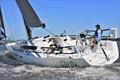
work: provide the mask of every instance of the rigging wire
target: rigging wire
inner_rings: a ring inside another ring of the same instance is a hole
[[[44,30],[52,35],[57,36],[49,30],[45,28],[44,29]]]
[[[43,29],[52,35],[58,38],[60,37],[58,36],[57,36],[49,30],[45,28]],[[66,42],[63,40],[62,41],[69,45],[72,45],[70,43]]]

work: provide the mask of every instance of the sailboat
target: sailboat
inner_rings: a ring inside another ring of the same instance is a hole
[[[15,58],[27,64],[34,64],[42,66],[53,67],[64,67],[77,66],[75,67],[88,66],[92,65],[95,66],[102,66],[109,65],[115,62],[119,62],[119,54],[118,45],[117,43],[118,39],[115,39],[115,37],[112,38],[112,36],[106,37],[99,41],[97,45],[93,45],[96,46],[93,50],[89,46],[90,42],[89,41],[90,37],[88,36],[89,30],[85,31],[87,32],[86,38],[83,39],[80,35],[73,36],[69,35],[53,35],[55,36],[50,35],[42,37],[33,38],[32,36],[32,32],[31,28],[38,28],[40,27],[45,28],[45,24],[41,22],[37,15],[30,4],[28,0],[16,0],[16,2],[22,14],[25,25],[26,31],[28,36],[28,40],[21,40],[12,45],[10,50],[13,52],[12,55]],[[110,29],[109,31],[111,32],[112,30]],[[82,46],[86,45],[85,46],[85,47]]]
[[[20,60],[25,63],[30,64],[36,64],[42,66],[51,66],[55,67],[66,66],[74,66],[74,62],[78,64],[80,66],[85,66],[89,64],[87,63],[86,62],[81,56],[81,54],[72,54],[74,53],[78,53],[73,49],[75,48],[73,44],[69,45],[70,44],[70,39],[72,39],[68,36],[63,36],[59,37],[59,40],[57,36],[49,36],[41,37],[33,39],[32,40],[31,33],[31,29],[30,29],[31,27],[34,28],[37,26],[37,27],[41,27],[44,28],[45,26],[45,24],[41,22],[33,9],[28,1],[29,0],[16,0],[16,2],[22,13],[23,18],[29,41],[28,39],[28,41],[24,40],[25,41],[21,40],[17,42],[15,42],[15,44],[10,47],[12,48],[9,48],[12,53],[13,51],[12,57],[13,55],[16,59]],[[53,42],[57,41],[56,40],[60,41],[59,42],[59,44],[63,44],[63,46],[60,48],[64,47],[62,48],[66,48],[62,50],[65,50],[60,52],[63,53],[64,54],[58,55],[60,54],[57,55],[58,52],[59,54],[59,51],[60,50],[55,49],[52,53],[52,47],[51,49]],[[34,42],[34,41],[39,40],[39,44],[41,45],[37,46]],[[71,42],[75,44],[75,43],[76,40],[74,38],[72,42],[71,40]],[[46,50],[50,51],[51,55],[47,55],[50,53],[45,52]],[[64,44],[65,38],[67,40]],[[76,59],[71,59],[73,58],[72,56],[76,57],[74,58]],[[55,54],[51,54],[54,52],[55,50]],[[47,42],[49,39],[49,43]],[[43,48],[41,49],[38,48]],[[56,55],[55,57],[53,56]],[[80,56],[81,58],[79,59]],[[51,44],[51,48],[50,46]],[[66,61],[68,62],[65,62]]]

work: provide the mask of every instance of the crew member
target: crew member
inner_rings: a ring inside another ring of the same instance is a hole
[[[95,45],[99,43],[97,42],[101,40],[102,31],[99,24],[98,24],[94,27],[96,27],[96,29],[94,34],[92,38],[90,38],[89,43],[89,45],[93,51],[96,51],[97,45]]]
[[[97,42],[101,40],[102,31],[99,24],[98,25],[97,23],[96,28],[94,36],[96,44],[99,43]]]

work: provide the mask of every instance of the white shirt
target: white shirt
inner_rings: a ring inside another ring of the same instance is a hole
[[[102,33],[100,28],[97,32],[98,34],[96,35],[98,35],[96,39],[97,39],[97,41],[101,40],[101,33]]]

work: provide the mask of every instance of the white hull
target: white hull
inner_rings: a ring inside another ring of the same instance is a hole
[[[74,66],[78,67],[85,66],[89,66],[89,64],[81,57],[77,58],[65,57],[64,53],[61,57],[58,53],[57,55],[55,54],[48,55],[44,53],[40,53],[36,55],[37,54],[33,52],[31,55],[31,52],[24,52],[20,50],[15,49],[14,52],[15,50],[15,54],[14,55],[12,54],[14,57],[22,62],[26,63],[27,64],[33,64],[41,66],[52,67],[67,67]]]
[[[85,51],[90,53],[87,54],[91,54],[89,56],[85,56],[84,59],[92,66],[99,66],[110,65],[118,60],[119,56],[119,52],[117,42],[116,41],[112,41],[106,40],[108,41],[104,40],[106,41],[101,41],[101,44],[103,44],[103,47],[100,47],[99,45],[97,51],[96,52],[92,52],[89,50]],[[103,50],[101,49],[103,48]],[[104,52],[102,51],[104,50]]]
[[[27,50],[13,49],[14,53],[15,54],[12,54],[14,57],[22,62],[26,63],[27,64],[33,64],[41,66],[52,67],[65,67],[76,66],[80,67],[85,66],[103,66],[112,64],[117,61],[117,60],[119,57],[119,53],[117,43],[116,41],[112,41],[106,40],[104,41],[100,41],[96,50],[95,52],[91,51],[91,49],[89,48],[85,49],[84,52],[79,53],[67,54],[62,53],[58,54],[52,53],[45,53],[35,52]],[[103,46],[102,48],[104,48],[105,54],[104,54],[100,46],[99,45],[102,44]],[[105,53],[107,56],[107,57],[109,60],[106,59]]]

